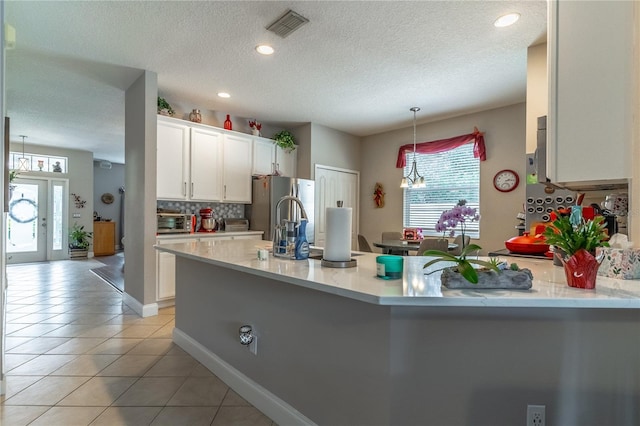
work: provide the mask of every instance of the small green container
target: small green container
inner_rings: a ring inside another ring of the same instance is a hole
[[[383,279],[398,279],[402,278],[403,270],[403,256],[385,255],[380,256],[376,257],[377,277]]]

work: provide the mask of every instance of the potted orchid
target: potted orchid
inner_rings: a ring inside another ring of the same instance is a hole
[[[480,217],[476,208],[473,208],[466,205],[466,200],[462,199],[451,209],[443,211],[435,227],[436,232],[443,232],[443,239],[447,230],[449,230],[449,237],[455,237],[455,230],[459,225],[462,237],[461,239],[462,249],[465,249],[465,234],[467,222],[479,221]]]
[[[262,126],[261,123],[260,123],[255,120],[249,120],[249,127],[251,128],[252,134],[256,136],[260,136],[260,131]]]

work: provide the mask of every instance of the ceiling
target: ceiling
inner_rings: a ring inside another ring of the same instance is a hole
[[[418,123],[525,101],[527,47],[546,39],[546,1],[207,1],[80,1],[9,1],[5,4],[5,21],[16,29],[16,47],[6,54],[6,104],[11,123],[11,141],[21,141],[19,135],[27,135],[26,143],[87,150],[94,153],[94,158],[124,163],[124,91],[144,69],[158,73],[158,93],[169,101],[191,105],[202,110],[251,118],[285,128],[312,121],[360,137],[409,126],[412,122],[411,106],[419,106]],[[264,29],[290,8],[311,21],[284,39]],[[496,29],[492,23],[499,15],[517,10],[523,16],[514,26]],[[276,54],[264,57],[253,50],[258,43],[272,44]],[[215,95],[222,90],[232,94],[227,100]]]

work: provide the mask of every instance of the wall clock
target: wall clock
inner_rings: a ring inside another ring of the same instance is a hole
[[[519,177],[517,173],[512,170],[507,169],[499,171],[495,174],[493,181],[494,187],[501,192],[509,192],[514,190],[518,186],[519,182]]]

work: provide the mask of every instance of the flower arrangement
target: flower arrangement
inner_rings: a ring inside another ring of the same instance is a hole
[[[565,257],[569,258],[582,249],[592,254],[594,254],[597,247],[610,245],[606,242],[609,237],[606,231],[606,223],[602,216],[597,216],[592,219],[585,221],[582,216],[580,207],[572,206],[570,214],[558,212],[552,212],[551,216],[553,220],[544,230],[545,243],[561,249],[565,253]]]
[[[260,131],[262,126],[261,123],[260,123],[255,120],[250,120],[249,123],[249,127],[253,130],[255,130]]]
[[[455,230],[460,224],[460,228],[462,237],[462,244],[464,249],[465,233],[467,222],[479,221],[480,217],[476,208],[473,208],[466,205],[466,200],[462,199],[451,209],[443,211],[438,221],[435,226],[435,230],[438,232],[443,232],[443,239],[446,231],[449,230],[449,236],[451,237],[455,236]]]
[[[381,183],[375,183],[375,188],[373,193],[373,197],[375,205],[378,208],[383,208],[385,203],[384,198],[385,193]]]

